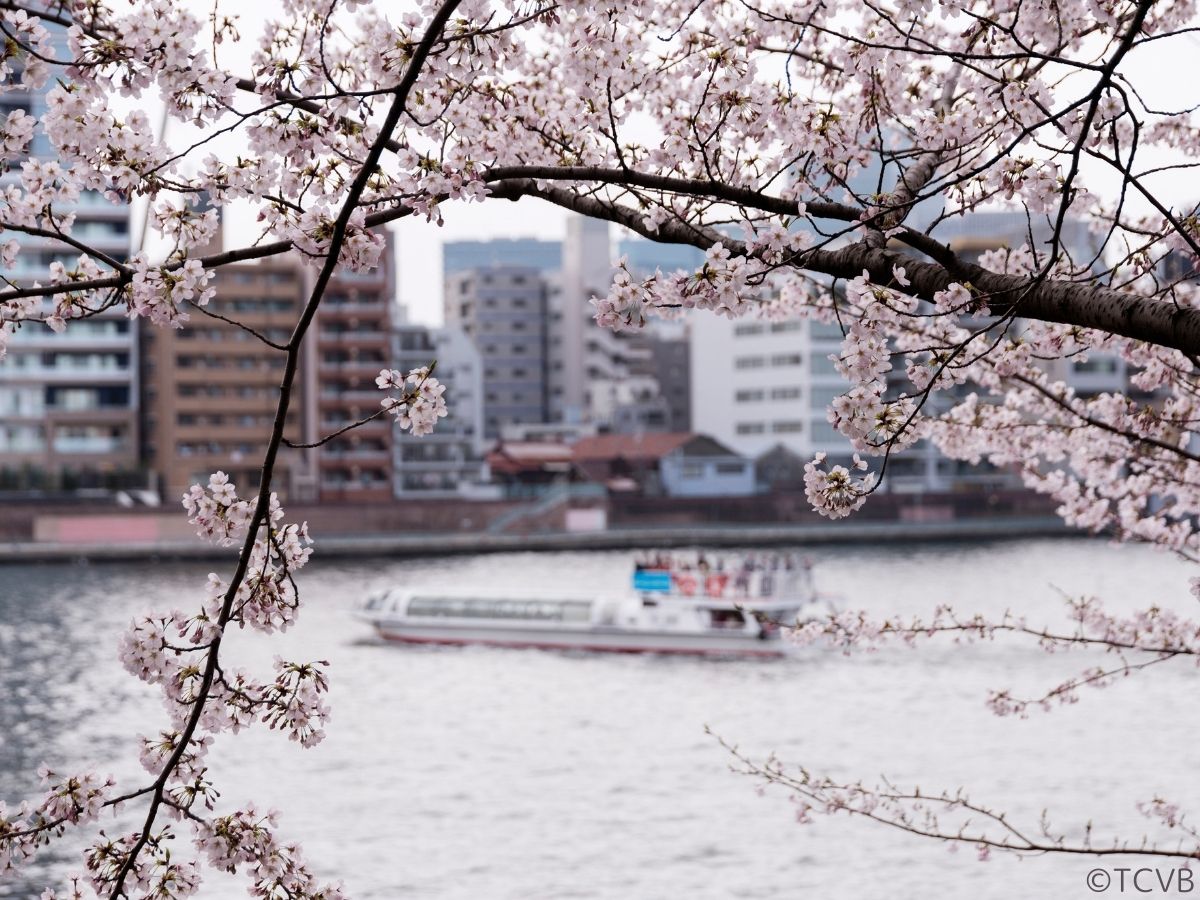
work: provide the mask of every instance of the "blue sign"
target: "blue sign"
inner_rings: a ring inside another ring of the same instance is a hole
[[[634,572],[633,583],[633,589],[640,592],[669,593],[671,589],[671,579],[670,572],[666,570],[638,570]]]

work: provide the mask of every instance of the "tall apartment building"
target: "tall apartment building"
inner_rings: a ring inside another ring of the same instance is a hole
[[[31,323],[21,328],[11,343],[6,359],[0,361],[0,488],[142,487],[144,480],[139,468],[137,406],[138,380],[137,326],[117,308],[85,321],[72,322],[65,333],[57,335],[44,326]],[[98,193],[87,191],[79,197],[72,234],[108,256],[124,262],[130,251],[129,205],[111,203]],[[16,266],[3,274],[16,283],[46,282],[48,265],[57,260],[74,269],[80,252],[52,239],[18,234],[4,234],[19,241],[21,249]],[[56,83],[52,78],[44,88],[32,92],[17,88],[0,94],[0,121],[17,109],[39,119],[46,111],[46,96]],[[52,159],[53,150],[44,134],[38,132],[30,143],[32,156]],[[0,190],[20,182],[20,164],[0,175]],[[66,53],[65,30],[50,26],[57,53]]]
[[[631,431],[666,430],[670,422],[687,429],[688,401],[686,370],[686,332],[679,328],[642,334],[620,333],[596,325],[591,298],[607,293],[613,273],[610,227],[607,222],[576,216],[569,218],[564,242],[523,239],[449,242],[443,247],[447,322],[456,321],[451,309],[470,270],[523,269],[526,277],[542,279],[546,293],[545,364],[545,421]],[[695,249],[631,238],[620,243],[620,253],[628,256],[632,271],[648,274],[658,267],[666,271],[699,265],[704,254]],[[529,409],[518,416],[510,410],[494,417],[498,426],[528,422]],[[670,395],[658,383],[660,375],[671,379]],[[672,361],[665,367],[655,357],[660,350]],[[499,397],[499,393],[487,386],[487,394]],[[490,354],[480,345],[486,361]]]
[[[194,483],[205,483],[212,472],[226,471],[242,496],[252,496],[259,486],[261,459],[272,430],[286,354],[267,346],[243,329],[193,310],[190,320],[182,329],[146,328],[143,332],[143,452],[165,500],[172,503]],[[219,268],[214,277],[215,294],[207,309],[241,323],[278,344],[287,342],[306,299],[303,272],[294,257],[281,257]],[[285,447],[281,448],[271,487],[286,499],[308,499],[304,453]],[[303,386],[298,384],[290,403],[285,436],[294,441],[305,440]]]
[[[390,367],[391,329],[396,288],[393,238],[386,231],[387,245],[376,270],[360,273],[339,271],[330,282],[314,324],[315,335],[310,334],[305,367],[308,417],[315,440],[377,412],[384,395],[374,383],[381,369]],[[316,481],[312,488],[321,501],[387,501],[393,496],[392,419],[383,415],[314,450],[309,457]],[[306,291],[310,290],[315,270],[306,266]]]
[[[506,425],[545,422],[547,418],[547,284],[535,267],[506,267],[472,269],[447,276],[445,287],[445,321],[448,326],[459,328],[473,342],[481,357],[483,369],[484,413],[483,433],[488,440],[495,440]]]
[[[605,390],[605,382],[616,380],[627,374],[621,336],[609,329],[598,328],[592,318],[593,308],[589,301],[594,297],[606,294],[612,279],[612,256],[608,221],[572,216],[567,223],[567,235],[563,246],[561,274],[551,301],[551,330],[549,336],[550,382],[550,412],[553,420],[571,423],[587,421],[595,416],[592,392]]]
[[[483,359],[466,333],[458,328],[434,328],[408,323],[393,324],[391,367],[404,372],[436,362],[435,376],[446,388],[445,397],[449,414],[440,420],[431,434],[415,437],[396,426],[394,430],[394,492],[397,497],[467,495],[488,479],[484,462]]]

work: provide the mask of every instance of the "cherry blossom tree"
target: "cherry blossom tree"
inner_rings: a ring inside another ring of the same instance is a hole
[[[254,897],[337,898],[341,888],[318,885],[298,847],[279,838],[272,813],[221,807],[204,761],[215,736],[263,723],[308,746],[324,734],[326,666],[281,659],[267,676],[227,669],[220,650],[230,627],[283,632],[299,611],[298,574],[312,551],[307,524],[289,522],[270,489],[301,350],[333,272],[375,267],[384,244],[377,229],[408,216],[437,225],[482,203],[535,200],[620,225],[651,240],[690,244],[706,251],[699,269],[637,276],[619,264],[609,295],[594,302],[598,322],[619,329],[682,314],[809,318],[841,326],[845,341],[835,363],[848,384],[828,415],[858,454],[849,466],[814,458],[804,480],[813,507],[834,519],[854,513],[886,479],[890,459],[925,440],[953,458],[1014,468],[1031,488],[1053,497],[1067,523],[1194,557],[1200,548],[1200,451],[1192,437],[1200,399],[1200,310],[1194,273],[1200,260],[1200,209],[1179,192],[1200,148],[1192,102],[1164,103],[1140,62],[1195,33],[1196,5],[1188,0],[1012,3],[995,0],[430,0],[401,9],[354,0],[282,0],[256,35],[221,10],[159,0],[0,0],[2,91],[48,90],[49,111],[37,121],[18,108],[0,121],[4,271],[17,264],[23,235],[55,241],[74,264],[53,263],[35,282],[6,277],[0,289],[0,347],[20,327],[61,330],[111,307],[169,329],[211,313],[213,271],[229,263],[294,252],[314,269],[313,288],[286,344],[271,345],[287,357],[256,496],[242,498],[220,471],[182,500],[201,537],[238,550],[227,575],[212,574],[193,611],[150,612],[133,622],[119,649],[126,669],[162,690],[168,721],[139,743],[146,783],[121,787],[93,773],[42,772],[43,796],[0,814],[0,873],[13,871],[49,842],[119,804],[145,812],[138,829],[112,838],[99,831],[82,860],[82,874],[54,896],[185,897],[197,892],[203,867],[245,872]],[[1200,658],[1200,626],[1154,609],[1122,621],[1091,600],[1075,602],[1077,630],[1057,634],[1014,618],[991,622],[940,611],[927,621],[892,622],[848,614],[798,628],[796,638],[854,648],[887,639],[1009,636],[1116,653],[1117,664],[1092,669],[1038,697],[992,696],[995,712],[1015,715],[1078,696],[1077,689],[1151,666]],[[1102,853],[1116,849],[1025,830],[954,791],[934,798],[888,785],[843,784],[772,762],[744,761],[749,770],[803,798],[802,814],[848,812],[932,837],[1018,852]],[[74,205],[89,190],[118,203],[143,202],[167,252],[115,259],[73,233]],[[426,369],[380,372],[381,411],[424,434],[445,411],[436,377]],[[1007,208],[1025,216],[1027,240],[971,257],[943,238],[959,217],[983,208]],[[1101,353],[1123,358],[1133,373],[1129,391],[1080,397],[1061,380],[1062,363]],[[255,238],[234,249],[206,252],[217,218],[202,200],[249,200],[258,214]],[[1200,842],[1173,802],[1148,797],[1145,810],[1184,836],[1178,848],[1141,847],[1146,852],[1200,856]],[[163,106],[190,137],[169,142],[152,131],[148,111]],[[973,813],[993,830],[966,830],[935,814]],[[1090,250],[1065,239],[1067,224],[1086,222]],[[30,154],[36,136],[48,140],[52,155]]]

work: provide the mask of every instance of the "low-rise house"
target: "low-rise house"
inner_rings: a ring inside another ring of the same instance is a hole
[[[612,490],[640,490],[643,494],[686,497],[707,496],[743,496],[755,493],[754,464],[710,437],[691,433],[647,433],[635,435],[609,434],[580,439],[573,447],[574,469],[586,480],[605,484]]]
[[[564,443],[552,441],[499,441],[487,455],[485,460],[494,482],[503,486],[506,495],[510,497],[532,497],[541,495],[556,485],[567,484],[577,479],[573,465],[572,447]]]

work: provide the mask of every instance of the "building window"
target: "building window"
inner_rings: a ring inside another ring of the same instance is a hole
[[[810,337],[815,340],[843,340],[844,336],[842,328],[836,321],[827,323],[817,321],[813,320],[810,326]]]
[[[763,423],[739,423],[736,427],[736,433],[740,435],[755,435],[764,433],[765,427]]]
[[[773,423],[772,429],[774,433],[797,433],[804,430],[804,423],[800,420],[789,420],[787,421],[778,421]]]
[[[810,369],[813,374],[821,374],[826,375],[833,374],[837,374],[837,369],[833,359],[826,355],[818,354],[812,357],[810,363]]]
[[[735,368],[740,369],[749,369],[760,368],[765,365],[765,359],[761,356],[752,356],[748,357],[739,357],[735,359]]]
[[[735,400],[740,403],[751,402],[757,402],[763,400],[764,396],[764,391],[760,389],[738,390],[735,395]]]
[[[844,443],[847,439],[840,434],[834,426],[825,419],[812,418],[811,439],[815,442],[821,443],[830,442],[835,442]]]
[[[1111,357],[1097,357],[1087,360],[1073,363],[1074,373],[1083,374],[1116,374],[1118,370],[1118,359]]]
[[[812,390],[810,406],[813,410],[823,410],[828,408],[837,397],[842,395],[847,390],[847,385],[840,385],[838,386],[814,386]]]
[[[803,360],[801,354],[777,354],[772,357],[771,362],[773,366],[797,366],[802,364]]]

